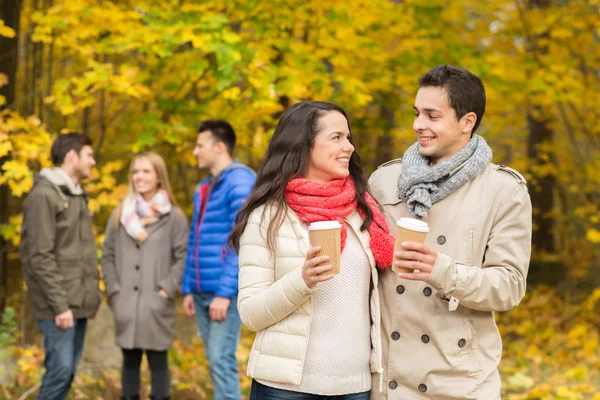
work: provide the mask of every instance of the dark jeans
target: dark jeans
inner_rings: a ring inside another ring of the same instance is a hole
[[[159,351],[136,349],[122,349],[123,357],[123,365],[121,381],[122,387],[122,396],[125,398],[139,396],[140,390],[140,367],[143,353],[145,351],[151,373],[151,385],[152,391],[150,396],[154,399],[165,399],[169,397],[170,387],[170,373],[168,363],[167,351]]]
[[[75,319],[73,328],[66,330],[62,330],[57,327],[54,320],[39,320],[38,323],[43,336],[45,355],[44,365],[46,370],[43,377],[38,399],[43,400],[61,400],[65,399],[70,389],[75,373],[77,365],[80,360],[82,352],[87,324],[87,319]]]
[[[369,400],[370,395],[370,391],[359,393],[330,396],[316,395],[290,391],[270,387],[253,380],[251,389],[250,400]]]

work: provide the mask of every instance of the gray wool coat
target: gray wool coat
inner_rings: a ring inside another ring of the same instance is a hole
[[[170,349],[175,333],[176,311],[175,296],[183,275],[188,239],[188,225],[186,217],[179,208],[174,207],[169,214],[163,216],[161,220],[146,229],[150,237],[140,244],[127,234],[122,224],[117,224],[119,208],[114,210],[107,225],[101,262],[107,295],[109,299],[115,322],[117,344],[124,349],[144,349],[162,351]],[[169,294],[168,298],[158,294],[161,287]]]

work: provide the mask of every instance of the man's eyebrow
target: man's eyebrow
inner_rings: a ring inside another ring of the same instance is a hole
[[[440,109],[436,108],[426,107],[428,108],[424,108],[423,111],[430,112],[443,112]],[[416,111],[418,111],[418,108],[414,105],[413,104],[413,109]]]

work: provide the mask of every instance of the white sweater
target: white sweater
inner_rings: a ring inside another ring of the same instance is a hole
[[[364,392],[371,390],[371,377],[369,361],[371,351],[369,301],[369,294],[371,278],[369,260],[356,235],[351,227],[347,226],[348,234],[346,245],[341,255],[341,263],[340,274],[329,281],[318,284],[319,288],[313,296],[313,316],[302,377],[299,385],[285,384],[260,380],[258,382],[271,387],[298,392],[330,396]]]

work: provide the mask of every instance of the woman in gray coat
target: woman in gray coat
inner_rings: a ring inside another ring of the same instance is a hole
[[[151,399],[169,399],[170,383],[167,350],[171,347],[175,332],[176,312],[175,296],[183,274],[187,243],[188,227],[186,217],[176,204],[171,192],[164,160],[157,153],[145,152],[136,156],[131,163],[129,178],[129,192],[127,198],[113,211],[107,226],[101,263],[106,287],[116,326],[116,341],[123,351],[122,386],[122,399],[139,399],[140,383],[140,367],[142,356],[145,351],[151,371],[152,392]]]

